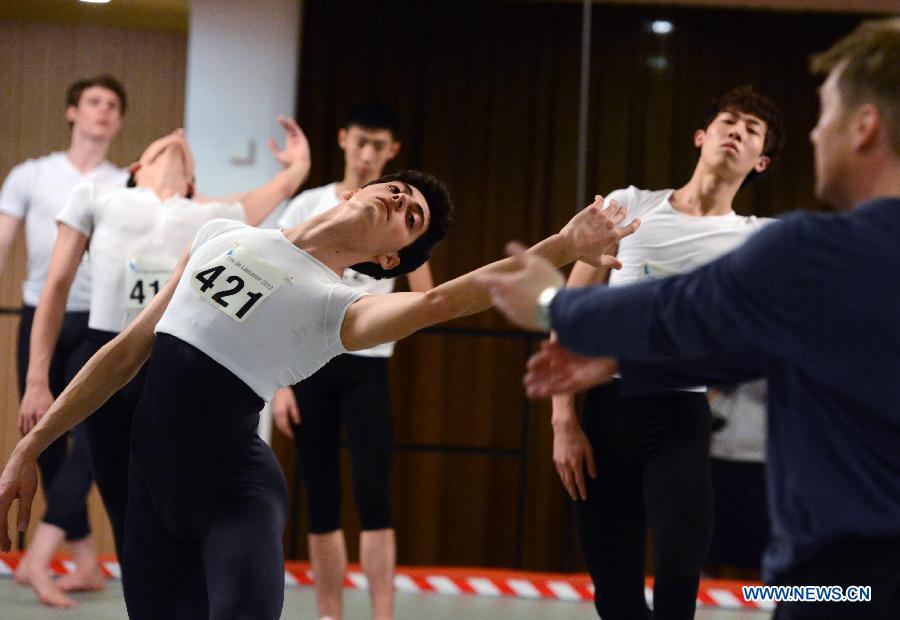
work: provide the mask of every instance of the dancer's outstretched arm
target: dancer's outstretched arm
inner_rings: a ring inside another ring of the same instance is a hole
[[[488,309],[491,305],[490,295],[486,288],[476,281],[479,275],[487,273],[500,273],[513,268],[514,262],[511,258],[492,263],[447,282],[425,293],[395,293],[362,297],[349,308],[342,325],[341,335],[344,346],[351,350],[365,349],[381,343],[400,339],[428,326]],[[579,259],[597,266],[618,266],[618,260],[603,253],[624,237],[633,233],[640,226],[637,219],[625,226],[619,226],[626,218],[627,212],[613,201],[607,208],[603,208],[603,198],[598,196],[593,203],[573,217],[560,232],[545,239],[526,251],[543,257],[556,266],[561,266]]]
[[[245,213],[246,223],[256,226],[263,222],[280,203],[293,195],[306,179],[311,165],[309,146],[305,135],[294,119],[279,116],[278,121],[284,130],[285,140],[285,148],[279,148],[276,142],[270,138],[269,145],[275,157],[285,167],[268,182],[240,197]]]
[[[64,223],[59,223],[57,239],[54,244],[46,280],[42,290],[32,323],[26,377],[25,390],[22,396],[19,409],[19,431],[25,436],[39,421],[52,404],[54,399],[50,387],[50,366],[63,324],[69,291],[89,242],[89,235],[75,229]],[[91,191],[85,188],[76,191]]]

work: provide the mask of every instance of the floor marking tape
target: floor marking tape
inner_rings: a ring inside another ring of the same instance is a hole
[[[550,574],[482,568],[414,567],[398,567],[395,578],[396,591],[408,593],[428,593],[463,596],[513,597],[534,600],[555,600],[573,602],[592,602],[593,588],[588,576],[584,574]],[[744,602],[741,590],[742,585],[759,585],[754,582],[742,582],[722,580],[702,580],[698,592],[698,606],[725,609],[756,609],[771,611],[775,606],[770,602]],[[308,562],[290,562],[285,565],[285,587],[309,586],[314,583]],[[12,577],[22,554],[17,553],[0,553],[0,577]],[[368,587],[366,578],[357,565],[350,565],[345,582],[347,588],[364,590]],[[101,557],[101,565],[107,576],[113,579],[120,579],[120,568],[114,557]],[[69,557],[55,559],[50,568],[57,575],[65,574],[75,568]],[[652,577],[645,588],[648,602],[652,602]]]

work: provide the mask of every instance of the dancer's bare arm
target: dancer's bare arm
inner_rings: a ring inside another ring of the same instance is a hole
[[[39,299],[32,325],[25,389],[19,408],[19,430],[23,436],[32,430],[54,401],[49,382],[49,371],[52,357],[58,341],[64,318],[69,291],[89,241],[89,236],[61,222],[53,248],[47,278]]]
[[[284,130],[285,140],[285,148],[279,148],[276,142],[270,138],[269,145],[275,157],[285,167],[266,183],[240,197],[244,209],[246,222],[254,226],[259,225],[283,201],[291,197],[306,179],[311,165],[309,146],[305,135],[294,119],[279,116],[278,121]]]
[[[594,479],[597,475],[592,447],[579,422],[575,409],[574,393],[565,393],[553,396],[552,400],[553,456],[554,465],[567,492],[572,499],[587,499],[586,473]],[[610,272],[609,268],[598,268],[578,260],[573,267],[566,284],[569,287],[581,287],[607,282]],[[617,249],[610,253],[616,253]]]
[[[0,271],[2,271],[12,247],[18,230],[22,220],[5,213],[0,213]]]
[[[384,295],[363,297],[350,306],[343,322],[341,334],[343,344],[350,350],[360,350],[385,342],[401,339],[427,326],[486,310],[491,306],[491,297],[486,288],[478,282],[479,276],[488,273],[500,273],[514,268],[515,262],[511,257],[490,264],[447,282],[425,293],[395,293]],[[616,260],[604,253],[622,238],[634,232],[640,223],[636,220],[623,227],[618,227],[628,214],[614,203],[604,209],[602,196],[578,214],[559,232],[530,247],[527,252],[541,256],[554,265],[561,266],[580,259],[598,266],[616,264]]]

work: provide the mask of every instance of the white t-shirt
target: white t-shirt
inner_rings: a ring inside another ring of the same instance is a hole
[[[284,228],[297,225],[338,205],[342,201],[337,192],[337,182],[304,191],[291,201],[279,220],[278,225]],[[345,269],[342,280],[344,284],[360,291],[371,294],[385,294],[390,293],[394,290],[395,278],[389,278],[377,279],[350,269]],[[351,354],[369,357],[390,357],[393,353],[395,342],[388,342],[366,350],[355,351]]]
[[[347,352],[341,341],[340,333],[345,314],[350,305],[366,293],[344,286],[336,274],[317,259],[296,247],[279,230],[259,229],[231,221],[215,220],[202,227],[193,244],[189,261],[168,308],[156,327],[156,332],[170,334],[194,346],[228,369],[266,401],[270,401],[277,389],[294,384],[308,377],[335,356]]]
[[[89,327],[100,330],[118,332],[124,329],[166,282],[182,253],[203,225],[216,218],[245,219],[241,203],[226,204],[213,202],[199,203],[177,195],[162,202],[149,188],[122,188],[99,190],[93,183],[82,183],[76,187],[69,201],[57,217],[58,221],[89,237],[90,265],[92,280]]]
[[[775,220],[750,216],[740,216],[732,211],[726,215],[694,216],[682,213],[673,208],[669,200],[674,190],[643,190],[631,186],[611,192],[606,198],[605,205],[614,199],[628,210],[626,222],[639,217],[642,224],[636,232],[620,241],[617,255],[623,269],[610,272],[609,286],[618,286],[685,273],[710,262],[740,245],[750,236]],[[685,391],[705,391],[705,387],[697,387]]]
[[[76,185],[83,181],[91,181],[102,187],[124,187],[128,177],[127,172],[106,161],[84,175],[73,166],[64,152],[55,152],[37,159],[30,159],[14,167],[6,179],[0,191],[0,212],[18,219],[24,219],[27,248],[27,272],[23,287],[23,300],[26,305],[36,306],[46,279],[53,247],[57,234],[56,216],[65,204]],[[90,306],[90,275],[86,264],[81,264],[69,292],[66,307],[66,311],[87,311]]]
[[[622,270],[612,270],[609,285],[616,286],[688,272],[713,260],[739,246],[751,235],[775,220],[750,216],[740,216],[733,212],[716,216],[694,216],[684,214],[674,209],[669,201],[674,189],[653,191],[643,190],[631,186],[611,193],[605,201],[614,199],[628,210],[627,222],[636,217],[641,219],[641,226],[635,233],[621,240],[617,256],[623,265]]]

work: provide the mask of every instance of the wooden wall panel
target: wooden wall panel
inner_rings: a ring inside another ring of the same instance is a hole
[[[137,158],[150,141],[180,126],[183,122],[186,56],[186,34],[179,32],[160,32],[107,28],[88,25],[14,21],[0,21],[0,140],[0,178],[4,178],[12,167],[23,160],[67,148],[70,132],[64,117],[65,90],[70,83],[80,78],[104,72],[112,73],[122,81],[128,93],[129,101],[123,130],[111,147],[109,159],[119,165],[126,165]],[[18,438],[16,415],[18,404],[15,353],[18,318],[17,314],[0,313],[0,456],[4,463]],[[0,282],[0,309],[15,309],[21,305],[21,286],[25,262],[24,242],[21,233]],[[112,537],[98,496],[93,489],[89,504],[91,523],[96,530],[100,552],[113,553]],[[35,503],[35,523],[43,512],[43,499]]]

